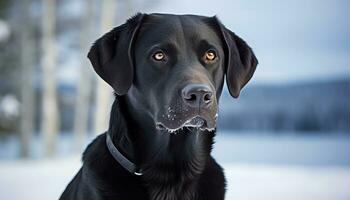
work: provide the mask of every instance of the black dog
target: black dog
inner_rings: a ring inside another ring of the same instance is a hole
[[[210,154],[215,133],[219,98],[223,87],[225,74],[230,94],[237,99],[242,88],[251,78],[256,68],[257,60],[249,46],[240,38],[221,24],[216,17],[207,17],[190,15],[138,14],[126,22],[98,39],[89,52],[88,57],[98,75],[114,88],[116,96],[111,113],[108,131],[95,139],[87,148],[83,156],[83,166],[65,190],[60,199],[88,200],[92,199],[135,200],[187,200],[191,199],[206,200],[217,200],[224,199],[225,191],[225,180],[222,168],[215,161]]]

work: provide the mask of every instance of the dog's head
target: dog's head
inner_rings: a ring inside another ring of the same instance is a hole
[[[215,129],[218,110],[218,102],[223,86],[225,74],[228,88],[231,95],[236,98],[239,96],[240,91],[253,75],[258,62],[251,48],[239,37],[223,26],[216,17],[207,17],[190,15],[144,14],[138,14],[122,25],[114,29],[97,40],[90,50],[88,57],[99,76],[112,86],[117,95],[127,95],[131,105],[149,116],[154,121],[154,125],[159,129],[164,129],[170,132],[174,132],[185,127],[193,127],[211,131]]]

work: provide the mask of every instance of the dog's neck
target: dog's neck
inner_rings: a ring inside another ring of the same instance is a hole
[[[159,132],[155,126],[145,126],[153,124],[148,117],[142,116],[142,112],[133,110],[130,106],[125,98],[121,97],[116,97],[111,113],[109,130],[114,144],[123,154],[143,170],[143,179],[152,185],[151,194],[154,193],[154,199],[161,198],[162,192],[158,191],[161,187],[167,193],[172,193],[175,191],[169,191],[174,189],[183,192],[187,192],[190,199],[192,194],[186,190],[191,190],[190,181],[196,179],[203,171],[207,160],[210,154],[214,133],[193,129],[192,131],[185,129],[175,135],[167,132]],[[183,184],[187,184],[186,188]]]

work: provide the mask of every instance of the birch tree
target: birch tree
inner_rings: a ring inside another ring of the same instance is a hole
[[[92,80],[92,68],[86,56],[89,49],[92,43],[92,36],[95,35],[94,26],[95,28],[94,18],[96,18],[95,14],[95,10],[93,8],[94,0],[87,0],[83,2],[85,11],[81,21],[81,32],[80,36],[81,50],[81,60],[82,60],[79,72],[80,76],[77,88],[78,88],[76,102],[76,106],[74,124],[74,133],[75,139],[74,146],[76,151],[81,151],[84,143],[85,137],[88,131],[88,121],[89,117],[90,100]]]
[[[55,144],[58,130],[59,126],[59,117],[57,105],[56,82],[55,72],[56,60],[55,35],[55,16],[56,4],[55,0],[42,0],[42,6],[43,10],[42,19],[42,58],[41,62],[42,68],[42,82],[43,89],[42,104],[42,111],[41,130],[43,134],[44,138],[44,147],[46,156],[53,156],[55,152]]]
[[[33,34],[33,24],[30,12],[31,0],[26,0],[20,4],[21,14],[21,21],[25,21],[27,23],[22,23],[21,28],[20,34],[21,56],[21,82],[20,87],[21,85],[21,114],[20,127],[21,149],[20,151],[21,157],[28,157],[30,148],[30,141],[33,135],[34,129],[34,116],[35,106],[34,102],[35,94],[33,81],[34,75],[34,53],[32,49],[35,45]]]

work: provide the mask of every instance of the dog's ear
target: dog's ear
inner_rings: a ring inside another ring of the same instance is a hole
[[[109,32],[104,35],[95,42],[88,53],[88,57],[94,69],[99,76],[110,85],[112,86],[117,95],[122,95],[126,94],[131,85],[133,81],[133,75],[134,71],[133,62],[133,47],[135,38],[139,28],[145,15],[140,13],[129,19],[126,23],[115,28]]]
[[[253,52],[246,42],[224,26],[215,16],[214,18],[216,23],[220,30],[223,41],[225,44],[224,50],[225,52],[226,78],[227,85],[230,93],[234,98],[238,98],[240,91],[252,77],[255,71],[258,61]]]

